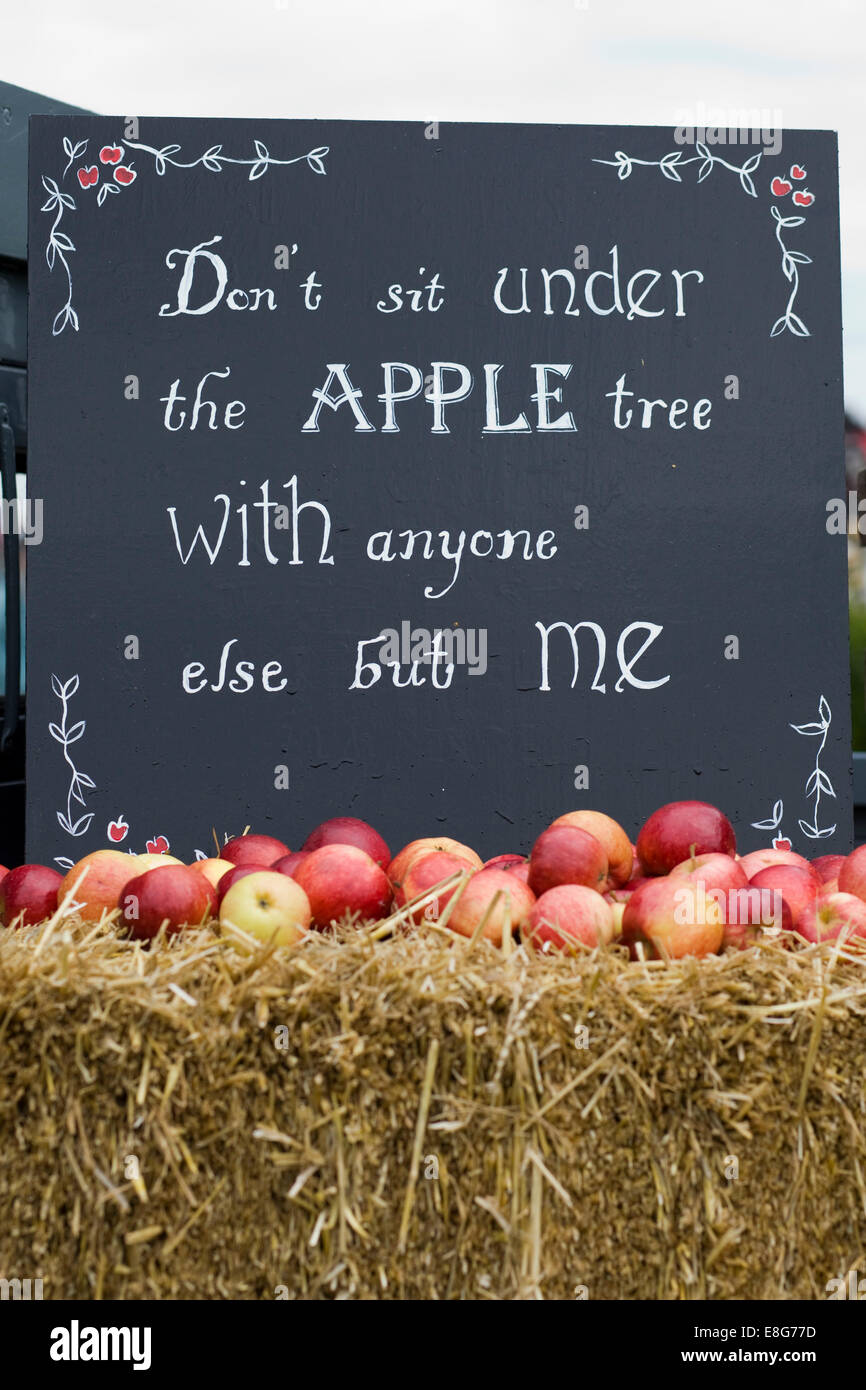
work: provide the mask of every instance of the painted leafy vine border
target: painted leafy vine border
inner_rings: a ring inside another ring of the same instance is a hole
[[[45,251],[49,271],[62,268],[66,282],[66,299],[53,319],[52,332],[55,337],[71,326],[75,332],[79,327],[78,314],[73,304],[73,283],[69,258],[77,248],[61,224],[66,214],[79,210],[75,198],[60,185],[73,170],[83,194],[95,187],[97,204],[101,208],[109,199],[130,188],[138,176],[134,160],[128,157],[134,152],[151,158],[156,176],[164,176],[169,168],[188,170],[200,167],[219,175],[227,165],[248,168],[248,180],[258,180],[272,167],[285,167],[305,163],[315,174],[326,175],[325,160],[329,152],[329,146],[318,146],[303,154],[284,159],[273,156],[262,140],[254,139],[252,157],[236,157],[224,153],[222,144],[214,145],[197,157],[189,160],[178,159],[183,146],[173,143],[157,148],[140,141],[123,139],[120,144],[103,146],[98,152],[95,164],[84,164],[89,144],[87,138],[74,143],[64,136],[63,148],[67,161],[59,181],[46,175],[42,175],[42,184],[47,196],[40,210],[53,216]]]
[[[687,156],[683,149],[672,150],[657,160],[641,159],[618,150],[613,159],[593,159],[594,163],[615,167],[620,181],[628,179],[637,166],[658,169],[670,182],[683,182],[681,171],[694,164],[700,164],[696,182],[701,183],[718,167],[738,176],[741,187],[747,195],[754,198],[758,196],[753,176],[757,173],[763,157],[763,151],[759,151],[739,166],[712,152],[704,143],[697,141],[694,146],[696,154]],[[809,329],[794,309],[800,286],[798,266],[811,264],[813,259],[802,251],[789,249],[783,238],[782,231],[804,225],[805,217],[798,213],[784,215],[774,202],[769,211],[776,224],[775,234],[781,251],[781,269],[790,286],[788,301],[782,314],[777,318],[770,331],[770,337],[777,337],[786,330],[799,337],[810,337]],[[776,175],[770,182],[770,194],[779,200],[792,194],[793,206],[805,209],[814,204],[815,196],[806,188],[794,188],[807,177],[807,169],[795,162],[785,176]]]
[[[50,722],[49,727],[50,736],[63,747],[63,759],[69,768],[69,781],[65,809],[56,811],[57,819],[62,829],[75,838],[84,835],[90,827],[94,813],[86,811],[76,816],[74,803],[82,807],[86,806],[86,792],[96,786],[91,778],[77,768],[69,750],[84,734],[87,723],[83,718],[69,725],[70,701],[79,689],[79,676],[75,674],[63,682],[53,673],[51,677],[52,689],[60,702],[61,710],[60,722]]]
[[[818,818],[822,796],[836,798],[835,790],[826,772],[821,766],[821,758],[826,745],[832,718],[830,706],[822,693],[819,699],[817,720],[800,725],[790,724],[790,728],[799,735],[820,738],[814,764],[805,784],[805,794],[807,798],[814,797],[813,813],[811,822],[799,817],[798,824],[803,834],[809,839],[818,840],[827,838],[835,832],[837,824],[819,827]],[[753,828],[764,830],[776,830],[780,827],[784,811],[783,801],[779,799],[775,802],[771,818],[751,823]],[[773,843],[776,848],[790,848],[791,841],[786,838],[782,840],[777,836]]]

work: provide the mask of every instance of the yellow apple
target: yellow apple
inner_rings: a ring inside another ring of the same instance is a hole
[[[233,926],[259,942],[268,943],[274,940],[277,945],[289,945],[299,940],[309,927],[312,915],[309,900],[303,888],[293,879],[283,874],[269,870],[261,870],[246,875],[231,886],[224,896],[220,908],[220,927]]]
[[[168,854],[146,853],[135,857],[135,861],[137,865],[136,874],[143,873],[155,868],[163,867],[167,865],[182,865],[182,861]]]
[[[194,861],[189,867],[204,875],[215,888],[223,876],[235,866],[229,861],[214,857]]]

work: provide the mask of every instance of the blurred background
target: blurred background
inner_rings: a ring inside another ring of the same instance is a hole
[[[820,8],[803,0],[729,0],[722,6],[696,6],[683,0],[369,0],[246,0],[152,0],[124,7],[111,0],[41,0],[38,5],[3,6],[0,84],[0,414],[6,405],[4,496],[22,490],[26,463],[26,249],[24,243],[27,114],[76,108],[116,115],[290,117],[636,124],[672,127],[686,123],[684,112],[706,113],[706,124],[734,124],[731,112],[758,112],[777,127],[833,129],[839,132],[846,418],[844,456],[840,437],[839,496],[846,487],[866,502],[866,153],[861,133],[866,42],[866,0],[823,0]],[[0,828],[6,862],[13,862],[15,827],[23,815],[23,723],[10,689],[18,680],[16,635],[0,617],[0,671],[7,670],[0,744]],[[866,536],[849,536],[853,746],[855,751],[855,799],[866,808],[866,543]],[[13,568],[23,570],[25,546]]]

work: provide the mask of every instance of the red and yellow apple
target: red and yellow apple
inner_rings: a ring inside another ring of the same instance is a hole
[[[255,834],[247,834],[232,838],[221,848],[219,857],[235,865],[246,863],[264,863],[270,866],[276,859],[289,854],[289,847],[279,840],[267,835]]]
[[[90,853],[77,862],[66,874],[58,891],[59,902],[73,889],[79,915],[86,921],[98,922],[104,912],[109,912],[118,907],[121,892],[132,878],[140,873],[138,856],[111,849],[101,849]]]
[[[806,870],[814,876],[816,882],[820,882],[820,877],[808,860],[803,856],[793,851],[768,848],[751,852],[740,859],[738,863],[751,881],[755,874],[766,868],[779,865],[791,865]]]
[[[670,870],[670,876],[688,881],[703,883],[705,892],[715,889],[725,892],[747,886],[748,879],[739,861],[726,854],[718,853],[709,853],[690,857]]]
[[[837,872],[840,892],[851,894],[866,901],[866,844],[857,848],[845,858]]]
[[[0,881],[0,926],[29,926],[38,924],[56,911],[58,903],[58,891],[63,882],[62,876],[53,868],[39,864],[26,864],[4,873]]]
[[[810,862],[813,870],[819,877],[823,883],[836,879],[847,856],[836,854],[817,857]]]
[[[455,904],[448,921],[449,928],[466,937],[472,937],[484,919],[483,935],[495,945],[501,945],[505,926],[512,932],[528,925],[530,913],[536,896],[514,873],[496,868],[482,868],[472,875]]]
[[[634,847],[622,826],[604,813],[591,810],[578,810],[564,814],[552,822],[552,826],[567,825],[589,832],[598,840],[605,852],[608,862],[608,876],[611,887],[621,886],[631,877],[634,858]]]
[[[866,938],[866,903],[859,896],[843,891],[825,897],[819,896],[814,906],[802,914],[796,929],[798,934],[810,943],[834,940],[844,932],[847,937],[858,939]]]
[[[610,942],[615,936],[616,928],[612,908],[596,890],[580,885],[566,884],[550,889],[538,898],[530,912],[527,935],[538,949],[557,950],[574,950],[578,945],[593,947]]]
[[[561,824],[548,827],[536,840],[531,852],[529,863],[528,886],[538,898],[552,888],[569,883],[588,887],[602,891],[606,886],[608,862],[604,848],[591,832],[573,826]]]
[[[164,865],[132,877],[124,887],[119,897],[122,923],[128,925],[132,938],[140,940],[149,940],[155,937],[164,924],[167,936],[176,934],[185,927],[200,925],[216,914],[216,890],[205,876],[184,865]]]
[[[623,917],[622,941],[634,952],[638,942],[649,948],[649,954],[658,954],[677,959],[687,956],[703,957],[720,950],[724,934],[724,910],[713,896],[700,892],[700,886],[685,878],[657,877],[650,879],[633,892],[626,905]]]
[[[219,920],[222,929],[230,925],[258,941],[266,943],[273,941],[277,945],[290,945],[301,939],[311,924],[311,910],[308,898],[301,886],[290,876],[267,869],[245,875],[237,880],[224,895],[220,908]]]
[[[286,875],[293,878],[295,869],[308,858],[311,851],[305,850],[298,850],[290,853],[277,859],[270,867],[275,871]]]
[[[396,887],[400,885],[413,860],[423,855],[433,852],[444,852],[453,854],[469,863],[476,869],[481,869],[483,865],[479,855],[468,846],[449,837],[442,836],[417,839],[410,842],[401,849],[388,866],[386,872],[391,883]]]
[[[395,894],[395,900],[400,907],[425,894],[456,873],[471,874],[476,871],[464,860],[446,852],[438,851],[413,860],[400,887]],[[459,885],[459,880],[450,888],[444,890],[425,905],[410,914],[409,919],[417,923],[424,921],[437,921],[446,905]]]
[[[307,858],[295,868],[292,879],[304,889],[311,907],[313,925],[320,930],[349,916],[363,920],[378,920],[388,915],[392,901],[391,885],[385,872],[366,852],[352,845],[340,843],[323,846],[311,852]]]
[[[251,863],[242,863],[231,867],[230,871],[222,877],[216,887],[217,907],[219,908],[226,893],[237,881],[251,873],[263,871],[274,866]]]
[[[814,909],[820,886],[814,874],[798,866],[789,864],[776,864],[761,870],[749,880],[750,888],[779,893],[790,910],[792,928],[797,931],[802,915],[811,913]]]
[[[195,871],[205,876],[214,888],[218,886],[223,877],[235,867],[230,861],[214,857],[194,861],[188,866]],[[166,859],[165,855],[160,858]]]
[[[643,873],[649,876],[663,875],[694,854],[721,853],[733,857],[736,851],[735,833],[730,822],[719,809],[706,802],[689,800],[669,803],[655,810],[643,825],[638,835],[636,847]]]
[[[307,852],[332,844],[345,844],[352,845],[363,850],[382,868],[386,870],[391,860],[390,850],[382,837],[373,827],[363,820],[352,817],[337,817],[324,821],[309,834],[302,847]]]
[[[170,865],[183,865],[183,861],[166,853],[148,853],[134,856],[138,872],[147,872],[150,868],[163,867]]]
[[[727,897],[723,944],[723,948],[746,949],[764,935],[776,935],[793,930],[791,908],[777,889],[766,887],[762,889],[750,883],[745,887],[741,887],[728,893]]]

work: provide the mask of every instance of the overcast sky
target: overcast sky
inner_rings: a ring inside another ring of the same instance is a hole
[[[866,155],[861,130],[866,82],[866,0],[732,0],[704,6],[677,0],[329,0],[37,0],[3,5],[0,77],[105,114],[456,119],[675,125],[682,107],[756,108],[779,113],[783,127],[836,129],[840,140],[846,400],[866,422]]]

